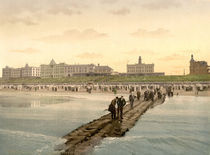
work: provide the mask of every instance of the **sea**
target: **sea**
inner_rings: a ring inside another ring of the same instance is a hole
[[[0,155],[56,155],[60,153],[54,149],[66,141],[62,137],[76,128],[90,121],[108,113],[107,109],[110,102],[115,96],[121,96],[122,94],[110,94],[94,93],[90,94],[86,93],[65,93],[15,92],[0,92]],[[145,114],[141,116],[139,120],[136,124],[124,137],[118,138],[106,138],[102,140],[100,144],[94,147],[90,155],[154,155],[206,155],[210,155],[210,97],[188,96],[175,96],[167,99],[164,103],[148,110]],[[129,94],[123,94],[127,99]]]

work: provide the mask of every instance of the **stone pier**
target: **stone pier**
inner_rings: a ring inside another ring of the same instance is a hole
[[[134,103],[134,108],[132,109],[130,108],[130,104],[126,105],[124,109],[123,119],[121,122],[118,120],[111,120],[111,118],[110,114],[105,115],[82,126],[74,130],[65,136],[63,137],[67,140],[64,146],[62,146],[62,150],[61,155],[65,155],[86,154],[92,150],[94,146],[99,144],[102,139],[106,137],[119,137],[124,136],[126,132],[130,130],[135,124],[143,113],[147,111],[148,108],[152,108],[157,105],[161,104],[164,102],[165,98],[159,99],[158,100],[156,96],[155,101],[143,101],[142,97],[139,102],[137,99]]]

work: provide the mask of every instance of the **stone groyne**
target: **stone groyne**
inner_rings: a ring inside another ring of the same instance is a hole
[[[134,107],[131,109],[129,104],[125,106],[123,114],[123,118],[121,122],[118,120],[111,120],[111,118],[110,114],[105,115],[82,126],[74,130],[68,134],[63,137],[67,140],[65,144],[62,149],[61,155],[70,155],[81,154],[85,154],[91,151],[95,145],[99,144],[102,139],[108,137],[119,137],[124,136],[126,132],[130,130],[135,124],[143,113],[147,111],[148,108],[152,108],[158,105],[163,103],[165,99],[165,97],[161,98],[163,99],[159,99],[155,98],[155,101],[143,101],[143,99],[138,100],[134,102]]]

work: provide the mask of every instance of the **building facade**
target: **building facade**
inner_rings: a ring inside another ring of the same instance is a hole
[[[65,68],[65,76],[68,77],[76,75],[88,75],[93,74],[95,69],[95,65],[93,64],[76,64],[74,65],[66,65]]]
[[[141,56],[139,56],[139,59],[138,64],[127,64],[127,74],[143,74],[154,73],[154,64],[146,64],[142,63]]]
[[[78,75],[76,76],[81,76],[85,75],[83,76],[96,75],[111,75],[111,74],[113,70],[113,69],[108,66],[101,66],[99,65],[97,66],[93,64],[78,64],[76,65],[69,65],[65,66],[65,76],[67,77],[74,76]]]
[[[22,73],[21,70],[22,72],[21,68],[15,68],[11,69],[11,74],[10,78],[18,78],[22,77]]]
[[[59,78],[63,77],[80,76],[98,75],[111,75],[111,74],[113,70],[108,66],[101,66],[99,65],[97,66],[93,64],[78,64],[70,65],[63,63],[56,64],[54,60],[51,60],[50,64],[46,65],[41,65],[41,78]]]
[[[13,68],[6,66],[6,67],[2,69],[2,78],[6,79],[13,78],[17,78],[32,77],[40,77],[40,68],[38,67],[34,67],[28,66],[28,64],[25,65],[27,66],[20,68]]]
[[[13,68],[6,66],[6,67],[2,69],[2,78],[6,79],[13,78],[18,78],[22,77],[21,70],[21,68]]]
[[[31,77],[51,78],[58,78],[76,76],[80,76],[99,75],[111,75],[113,71],[113,70],[111,67],[107,66],[101,66],[99,65],[97,66],[93,64],[80,64],[70,65],[63,63],[56,64],[56,62],[52,59],[50,63],[48,64],[43,64],[39,66],[41,67],[33,67],[26,64],[25,67],[19,68],[11,68],[7,66],[6,67],[2,69],[2,77],[7,79],[12,78]]]
[[[34,67],[30,66],[27,64],[26,63],[25,67],[21,68],[22,73],[22,77],[40,77],[40,67]]]
[[[64,63],[62,63],[56,64],[54,60],[52,59],[50,63],[51,64],[46,64],[40,65],[41,72],[40,76],[41,74],[41,78],[58,78],[65,77],[65,68],[66,64]]]
[[[107,66],[100,66],[98,63],[98,66],[95,66],[95,70],[94,71],[95,75],[111,75],[113,73],[113,69],[111,67]]]
[[[193,55],[191,55],[190,66],[189,70],[190,68],[190,75],[203,74],[208,74],[209,72],[209,67],[206,61],[195,61],[193,57]]]
[[[7,66],[6,67],[2,69],[2,78],[7,79],[9,79],[11,75],[11,69],[13,69]]]

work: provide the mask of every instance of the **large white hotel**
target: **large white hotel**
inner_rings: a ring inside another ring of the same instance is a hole
[[[43,64],[39,66],[41,67],[34,67],[28,66],[28,64],[25,65],[27,66],[20,68],[13,68],[6,66],[6,67],[2,69],[2,78],[8,79],[11,78],[19,78],[32,77],[51,78],[56,78],[69,77],[79,75],[79,76],[98,75],[110,75],[113,71],[113,69],[108,66],[104,66],[91,64],[79,64],[69,65],[64,63],[60,63],[58,64],[52,59],[50,63],[48,64]]]
[[[139,55],[139,59],[137,64],[127,64],[127,75],[152,75],[161,76],[165,74],[166,73],[160,72],[154,72],[154,64],[148,64],[142,63],[141,55],[140,57]]]

